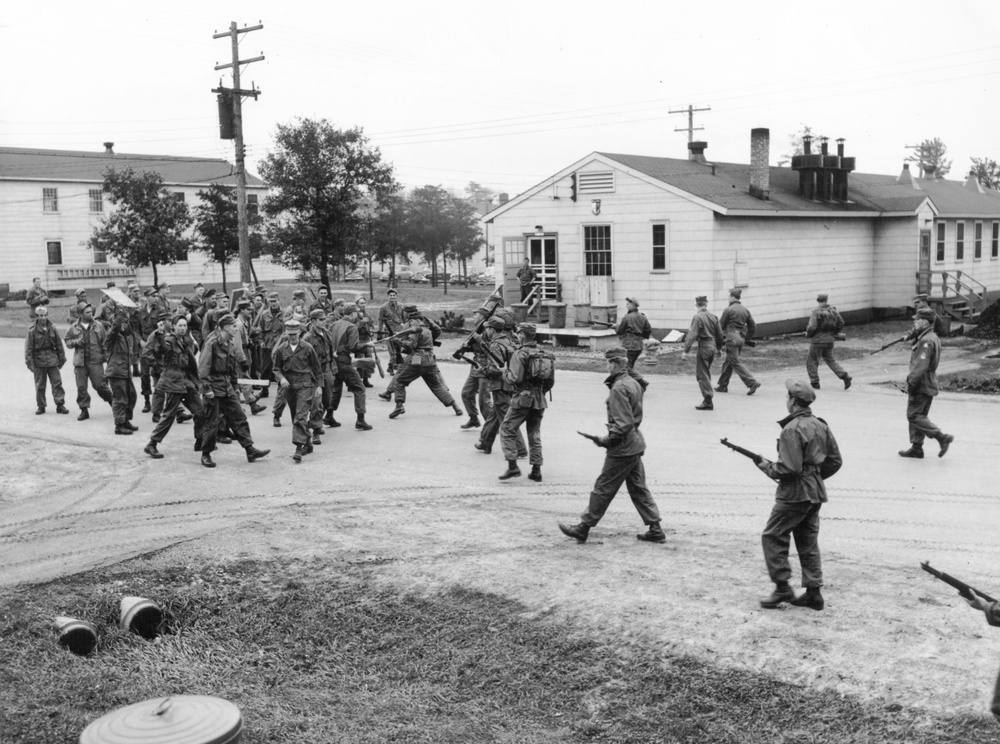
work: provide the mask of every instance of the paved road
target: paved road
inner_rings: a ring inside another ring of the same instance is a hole
[[[749,462],[719,445],[722,436],[765,454],[772,453],[786,399],[782,380],[800,370],[759,375],[764,385],[754,397],[743,395],[737,382],[710,413],[698,412],[694,377],[654,377],[646,398],[647,473],[672,539],[661,553],[631,538],[641,525],[622,495],[586,547],[561,539],[554,523],[576,520],[599,468],[602,454],[574,431],[602,432],[604,393],[601,374],[561,371],[544,424],[545,483],[497,482],[504,465],[498,449],[488,458],[473,449],[474,436],[419,383],[412,387],[405,416],[389,421],[390,405],[370,396],[371,432],[355,432],[348,410],[337,415],[344,423],[301,466],[292,463],[291,427],[273,428],[269,413],[250,419],[256,445],[273,450],[270,458],[249,465],[237,444],[219,447],[214,470],[203,469],[191,447],[191,424],[178,425],[160,448],[167,458],[155,462],[141,453],[151,426],[143,415],[136,436],[115,436],[109,408],[100,403],[88,422],[76,422],[72,380],[67,377],[71,416],[35,416],[32,385],[18,340],[0,339],[0,376],[6,393],[0,400],[0,585],[42,581],[212,534],[214,540],[238,533],[251,551],[254,536],[285,527],[313,540],[316,553],[391,564],[398,580],[433,586],[458,582],[514,596],[540,612],[559,611],[600,628],[659,633],[659,642],[693,653],[726,653],[718,658],[799,680],[882,694],[898,673],[908,702],[977,711],[993,663],[973,633],[951,648],[936,601],[949,601],[948,622],[979,628],[917,565],[924,559],[995,591],[1000,568],[997,423],[1000,399],[944,393],[935,402],[931,417],[957,438],[947,457],[938,460],[933,442],[924,461],[903,460],[895,452],[907,446],[904,395],[881,382],[905,377],[907,352],[894,350],[853,363],[854,387],[848,392],[827,372],[814,410],[832,425],[847,464],[833,482],[821,540],[831,586],[830,611],[795,616],[802,649],[832,648],[849,657],[867,622],[879,622],[880,646],[892,650],[886,660],[844,659],[841,682],[829,679],[830,658],[809,665],[777,627],[791,613],[761,613],[754,600],[767,587],[757,538],[773,497],[773,486]],[[913,681],[914,658],[932,658],[941,675]],[[457,393],[468,367],[443,363],[446,382]],[[898,616],[917,618],[897,628]],[[964,363],[947,359],[944,370]]]

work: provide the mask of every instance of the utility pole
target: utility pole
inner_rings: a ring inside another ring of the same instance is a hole
[[[907,158],[908,161],[914,162],[918,162],[919,176],[920,180],[924,178],[924,170],[923,147],[922,145],[907,145],[903,148],[914,150],[916,154]]]
[[[688,141],[693,142],[693,132],[703,130],[705,127],[694,127],[693,120],[693,116],[695,112],[710,111],[711,107],[695,108],[690,104],[686,109],[670,110],[668,114],[687,113],[688,117],[688,127],[675,128],[675,131],[688,131]]]
[[[240,274],[241,282],[248,285],[252,280],[252,276],[249,246],[245,159],[242,119],[242,96],[251,96],[256,100],[260,92],[254,88],[243,90],[240,85],[240,65],[264,60],[263,55],[245,60],[239,60],[239,34],[262,29],[262,24],[238,29],[235,21],[232,21],[228,32],[213,34],[213,40],[228,36],[231,40],[232,62],[214,66],[216,71],[232,67],[233,87],[230,91],[221,86],[211,91],[225,96],[227,92],[231,95],[232,105],[232,120],[235,142],[235,162],[237,186],[238,230]]]

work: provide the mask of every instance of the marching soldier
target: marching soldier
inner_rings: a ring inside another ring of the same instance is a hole
[[[821,359],[827,364],[837,377],[843,381],[845,390],[851,388],[852,378],[840,365],[832,355],[837,335],[841,333],[844,327],[844,321],[839,312],[828,304],[828,295],[820,292],[817,296],[817,307],[812,310],[805,335],[810,339],[810,347],[805,367],[813,389],[820,389],[820,381],[818,371],[819,363]]]
[[[626,300],[627,312],[616,327],[616,333],[621,339],[623,348],[627,351],[629,369],[633,369],[636,361],[643,351],[643,340],[651,337],[651,327],[646,316],[638,311],[639,303],[637,299],[629,296]]]
[[[753,395],[761,386],[743,363],[740,357],[746,341],[753,338],[756,327],[750,311],[741,304],[741,289],[734,288],[729,291],[729,304],[718,321],[725,340],[726,357],[715,390],[723,393],[728,392],[728,385],[734,370],[748,388],[747,395]]]
[[[908,396],[907,415],[911,448],[898,452],[901,457],[919,459],[924,458],[923,445],[925,438],[937,439],[940,447],[938,457],[944,457],[955,437],[942,431],[927,418],[933,401],[939,391],[936,371],[940,362],[941,345],[938,337],[932,329],[936,315],[930,307],[925,306],[918,309],[915,314],[913,331],[915,335],[911,349],[910,367],[906,382],[906,391]]]
[[[113,400],[111,391],[106,380],[104,367],[105,355],[104,349],[106,333],[104,325],[94,319],[92,306],[88,303],[84,308],[79,319],[70,325],[65,337],[65,345],[74,350],[74,370],[77,389],[77,403],[80,409],[78,420],[88,420],[91,397],[88,391],[88,382],[100,398],[111,405]]]
[[[505,319],[495,314],[486,321],[484,331],[486,346],[486,365],[484,375],[493,400],[490,412],[483,425],[479,441],[473,446],[485,454],[490,454],[501,425],[506,417],[513,391],[513,385],[503,379],[503,373],[516,349],[516,342],[507,329]],[[516,453],[519,460],[528,456],[528,450],[519,427],[515,431]]]
[[[111,307],[112,320],[105,337],[106,368],[105,375],[112,393],[112,408],[115,426],[115,434],[130,435],[139,428],[131,423],[137,399],[135,387],[132,378],[133,355],[129,335],[129,319],[123,308],[119,308],[116,302],[109,299],[106,304]]]
[[[318,358],[312,346],[301,339],[301,322],[292,318],[285,321],[285,334],[276,345],[272,353],[272,369],[289,408],[293,421],[293,443],[295,447],[293,458],[297,463],[313,451],[312,438],[309,426],[314,398],[322,396],[322,372]]]
[[[277,292],[271,292],[268,296],[268,304],[257,317],[251,332],[251,338],[256,342],[258,349],[258,372],[260,379],[273,380],[272,361],[272,350],[284,331],[284,319]],[[259,398],[267,398],[269,394],[269,388],[265,387],[260,394]]]
[[[315,445],[321,444],[320,435],[325,432],[322,427],[324,423],[332,427],[340,425],[333,418],[333,393],[335,380],[334,361],[334,346],[332,337],[325,323],[326,313],[322,307],[314,306],[310,313],[307,332],[303,336],[304,341],[311,345],[315,351],[320,364],[322,395],[318,400],[314,400],[310,422],[313,436],[311,443]]]
[[[35,318],[28,330],[25,341],[25,364],[34,375],[36,394],[36,415],[44,414],[46,406],[46,381],[51,385],[53,399],[56,405],[57,413],[68,415],[69,411],[65,406],[65,394],[59,369],[65,364],[65,353],[62,341],[48,317],[48,306],[39,304],[35,309]]]
[[[543,463],[542,445],[540,432],[542,420],[547,404],[543,385],[531,375],[530,358],[537,352],[536,325],[522,322],[518,329],[519,348],[512,354],[502,378],[513,390],[509,407],[501,427],[500,436],[505,458],[507,462],[507,470],[499,476],[499,480],[507,480],[522,475],[517,463],[518,451],[518,430],[522,423],[526,425],[529,459],[532,469],[528,477],[539,483],[542,479],[541,467]]]
[[[694,407],[698,410],[714,410],[711,376],[711,366],[718,350],[724,343],[720,325],[717,317],[707,310],[707,296],[700,296],[695,299],[697,309],[685,338],[683,353],[685,359],[692,348],[697,343],[696,370],[695,374],[703,399],[702,403]]]
[[[331,406],[333,412],[338,409],[345,385],[353,396],[356,419],[355,429],[363,431],[371,430],[372,426],[366,422],[366,397],[365,388],[358,372],[353,363],[354,354],[363,349],[357,324],[358,308],[353,304],[347,304],[340,319],[334,322],[330,329],[330,336],[333,348],[333,361],[336,367],[336,375],[334,381]],[[331,412],[330,417],[333,426],[339,426]]]
[[[480,427],[479,411],[481,408],[484,420],[489,418],[492,406],[487,381],[484,375],[484,371],[486,367],[486,348],[484,340],[481,336],[472,336],[470,342],[473,352],[473,359],[477,365],[470,365],[469,373],[461,391],[461,398],[469,419],[465,424],[461,425],[461,429],[466,430]],[[482,317],[486,315],[487,310],[483,308],[477,308],[473,320],[474,326],[478,326]]]

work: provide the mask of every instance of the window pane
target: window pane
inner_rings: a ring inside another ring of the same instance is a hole
[[[259,209],[258,194],[247,194],[247,207],[248,215],[258,215]]]
[[[611,276],[611,242],[610,225],[601,225],[599,226],[584,226],[585,274],[589,276]]]
[[[89,211],[92,213],[103,213],[103,193],[99,188],[94,190],[89,190]]]
[[[56,188],[43,188],[43,212],[58,212],[58,192]]]
[[[654,224],[652,227],[652,270],[666,270],[666,228],[665,224]]]
[[[982,256],[982,222],[976,222],[974,226],[974,258],[979,260]]]
[[[993,258],[998,258],[998,249],[1000,249],[1000,223],[994,221],[992,224],[991,256]]]
[[[46,243],[47,255],[47,260],[49,265],[62,265],[61,242],[57,241],[50,241]]]
[[[956,223],[956,260],[963,260],[964,256],[964,241],[965,223],[961,221]]]
[[[945,224],[942,222],[937,224],[936,261],[944,261],[945,255],[945,230],[946,232]]]

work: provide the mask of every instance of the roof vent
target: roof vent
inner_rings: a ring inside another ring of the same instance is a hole
[[[103,145],[105,149],[105,154],[113,155],[115,154],[113,150],[114,142],[104,142]]]
[[[707,147],[707,142],[703,141],[693,141],[688,143],[689,155],[689,160],[694,162],[707,163],[704,152]]]
[[[909,163],[903,163],[903,169],[898,177],[897,176],[896,182],[901,184],[910,186],[915,189],[921,190],[919,185],[912,175],[909,168]]]
[[[964,185],[965,188],[982,193],[986,193],[986,191],[974,173],[969,173],[968,177]]]

